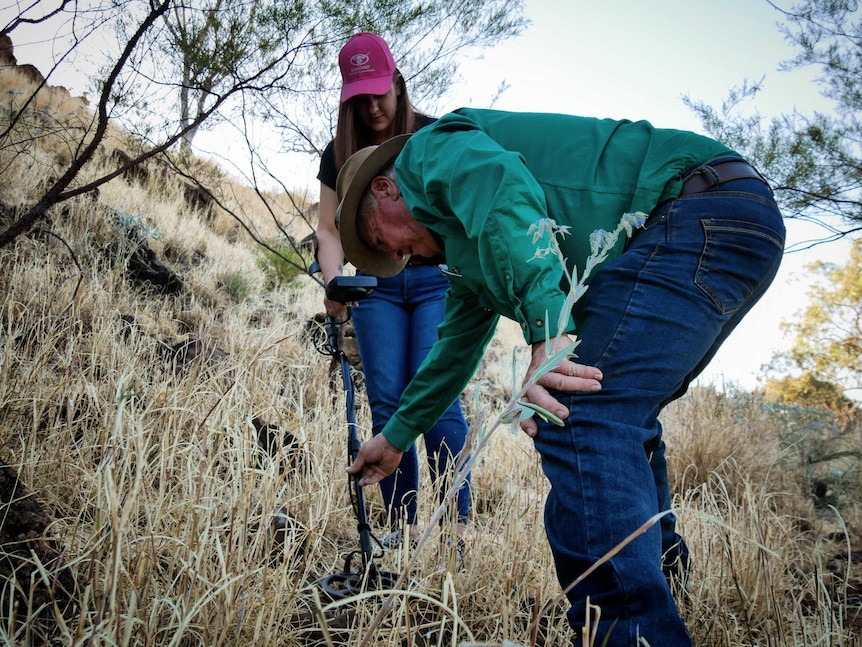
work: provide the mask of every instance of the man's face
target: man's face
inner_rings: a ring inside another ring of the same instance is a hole
[[[361,220],[359,234],[367,245],[390,254],[394,259],[398,260],[415,255],[430,257],[440,253],[440,248],[426,227],[413,218],[400,195],[394,181],[388,178],[377,178],[372,185],[372,191],[377,199],[378,209],[363,216]],[[386,180],[385,183],[378,180]]]

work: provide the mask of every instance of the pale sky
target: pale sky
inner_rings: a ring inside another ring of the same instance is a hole
[[[461,106],[488,107],[501,81],[510,85],[493,106],[498,109],[560,112],[600,117],[646,119],[657,126],[702,131],[699,121],[681,102],[684,95],[719,108],[730,87],[765,77],[764,89],[746,109],[767,116],[832,109],[812,81],[817,71],[777,72],[778,63],[794,55],[776,26],[782,16],[764,0],[573,0],[526,0],[526,13],[533,23],[520,37],[506,41],[478,58],[461,61],[460,80],[450,98],[435,109],[436,115]],[[769,360],[774,349],[789,345],[777,326],[806,305],[806,283],[792,280],[803,275],[803,266],[819,257],[839,261],[846,257],[846,244],[830,244],[811,251],[787,255],[773,287],[731,336],[705,374],[704,381],[720,384],[728,381],[753,389],[760,366]],[[306,178],[311,195],[317,195],[317,160],[302,156],[285,162],[288,176]],[[17,60],[42,66],[38,60],[49,50],[45,43],[29,46],[13,33]],[[788,244],[817,237],[820,231],[788,222]],[[203,149],[218,146],[219,135],[200,134],[195,142]],[[7,18],[11,7],[0,7],[0,19]],[[786,8],[795,0],[777,0]]]

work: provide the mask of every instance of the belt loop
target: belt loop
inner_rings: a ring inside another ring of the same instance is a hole
[[[745,160],[740,158],[736,159],[717,158],[705,162],[686,175],[683,179],[683,185],[679,197],[684,197],[691,194],[706,191],[732,180],[748,178],[758,179],[768,186],[768,183],[761,173]]]
[[[707,162],[696,169],[691,173],[689,177],[700,175],[709,176],[706,178],[709,182],[708,189],[716,186],[722,182],[717,171]]]

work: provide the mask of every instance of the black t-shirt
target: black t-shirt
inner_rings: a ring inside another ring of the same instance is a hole
[[[335,165],[334,140],[331,140],[322,153],[319,171],[317,178],[321,183],[335,191],[338,172]],[[415,113],[415,119],[416,131],[436,121],[436,119],[420,113]]]

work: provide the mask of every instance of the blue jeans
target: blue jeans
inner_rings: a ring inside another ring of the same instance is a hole
[[[602,390],[592,393],[553,393],[571,412],[563,428],[537,420],[540,428],[535,443],[551,486],[545,509],[546,530],[561,585],[565,587],[653,515],[671,505],[659,414],[666,405],[682,395],[738,323],[765,291],[779,268],[784,242],[784,224],[767,185],[757,180],[744,178],[658,206],[650,216],[645,230],[638,230],[624,253],[599,270],[584,297],[576,361],[603,370]],[[662,556],[665,551],[686,552],[675,531],[673,517],[665,517],[569,592],[569,621],[578,634],[586,616],[586,599],[602,608],[597,645],[609,633],[608,647],[636,647],[638,636],[663,647],[691,647],[692,640],[678,613],[663,571]]]
[[[437,325],[443,320],[445,296],[449,283],[435,265],[407,266],[400,274],[390,278],[378,278],[378,285],[371,296],[352,309],[354,323],[372,416],[373,435],[380,433],[397,408],[400,396],[437,339]],[[442,498],[448,488],[447,468],[451,470],[465,443],[468,428],[457,398],[436,424],[423,437],[431,478]],[[395,525],[403,516],[410,524],[417,523],[416,497],[419,481],[418,453],[415,445],[403,454],[398,470],[379,482],[390,523]],[[457,515],[459,521],[466,521],[469,513],[470,476],[457,495]]]

